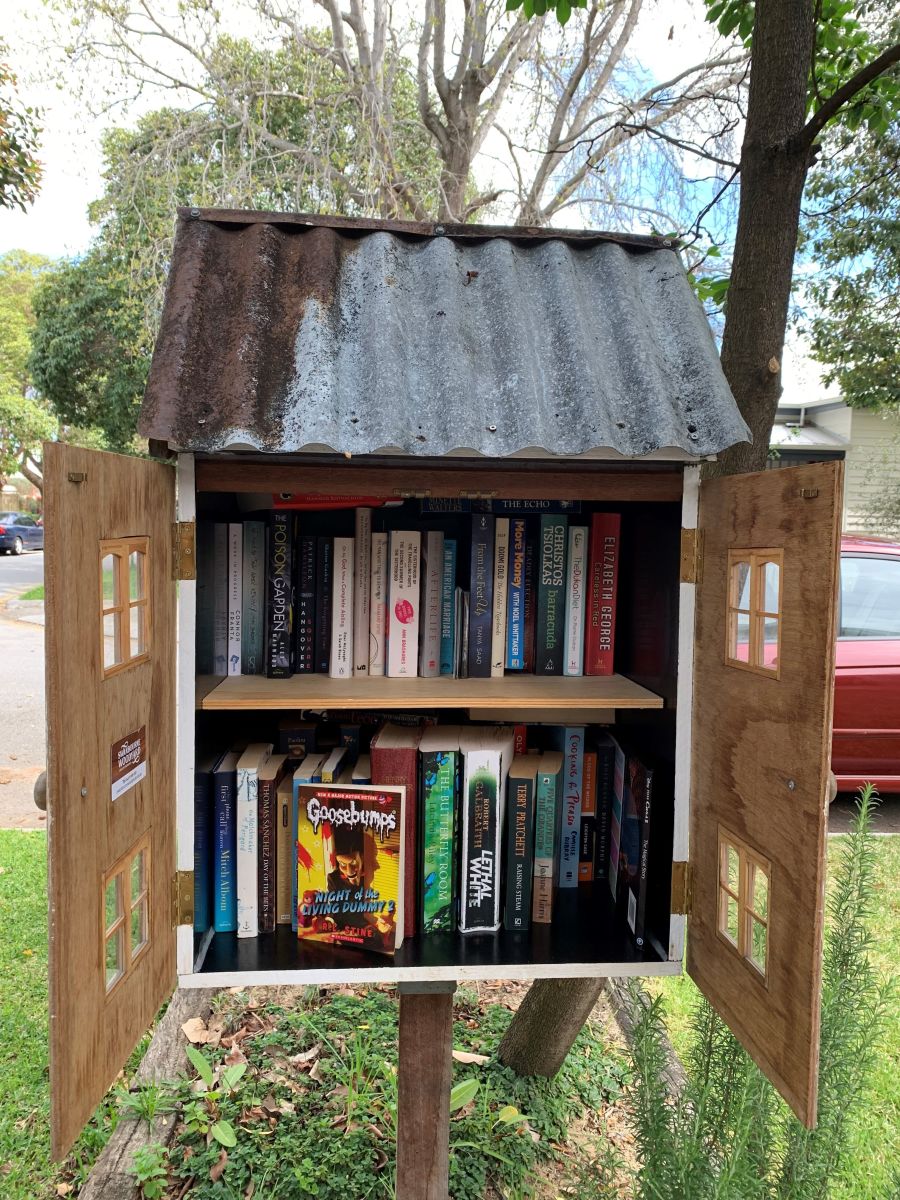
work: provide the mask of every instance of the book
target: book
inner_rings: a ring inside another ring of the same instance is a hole
[[[216,932],[234,932],[237,928],[236,865],[236,771],[238,756],[237,752],[226,752],[216,764],[213,773],[214,804],[213,843],[213,927]]]
[[[508,775],[507,791],[504,926],[508,931],[521,932],[529,929],[531,921],[534,861],[534,815],[536,780],[540,760],[537,755],[518,755],[513,758]]]
[[[330,667],[331,638],[332,628],[332,591],[333,549],[332,538],[321,536],[317,538],[316,551],[315,647],[315,669],[317,673],[328,674]]]
[[[581,799],[583,783],[583,762],[585,731],[584,727],[556,727],[551,735],[555,747],[563,754],[563,771],[560,798],[560,825],[558,887],[564,889],[577,887],[578,878],[580,835]]]
[[[456,539],[444,536],[441,589],[440,675],[455,676],[456,648],[456,583],[457,545]]]
[[[297,862],[298,846],[298,802],[299,788],[303,785],[321,781],[319,774],[322,764],[327,756],[323,754],[315,753],[307,756],[294,772],[292,782],[291,813],[291,842],[292,852],[291,875],[291,923],[293,932],[297,932],[298,912],[298,896],[297,892],[298,882]]]
[[[583,783],[581,801],[578,877],[578,883],[592,883],[595,877],[597,833],[597,750],[586,750],[583,757]]]
[[[354,581],[353,604],[353,675],[368,675],[369,667],[371,543],[372,535],[372,509],[368,507],[357,507],[355,511],[355,529],[353,542],[354,556],[353,577]]]
[[[570,526],[568,533],[566,609],[565,622],[565,653],[563,674],[567,676],[582,676],[584,671],[585,611],[585,589],[587,566],[587,526]]]
[[[511,728],[478,726],[461,728],[460,747],[462,758],[460,788],[461,798],[459,931],[463,933],[495,931],[500,928],[502,835],[506,795],[506,782],[514,751],[514,736]]]
[[[295,850],[292,831],[293,773],[287,766],[276,788],[277,821],[276,848],[276,924],[291,925],[291,919]]]
[[[354,538],[335,537],[333,549],[334,557],[332,603],[332,627],[329,669],[330,676],[336,678],[348,678],[354,674],[353,654],[354,650]]]
[[[370,597],[369,610],[369,651],[368,670],[370,675],[384,676],[386,660],[388,579],[388,533],[375,532],[371,538]]]
[[[468,639],[469,617],[469,593],[458,586],[455,593],[455,640],[456,656],[454,676],[458,678],[465,678],[468,673]]]
[[[595,866],[595,879],[606,879],[609,865],[614,766],[615,762],[616,744],[612,737],[606,732],[594,732],[592,742],[597,756],[596,765],[596,792],[597,800]]]
[[[523,670],[527,673],[534,673],[535,669],[537,612],[537,586],[538,552],[537,537],[527,531],[526,539],[524,602],[524,625]]]
[[[525,621],[524,603],[525,599],[526,523],[524,518],[515,518],[510,521],[510,554],[507,596],[507,640],[505,665],[509,670],[524,671],[525,663],[525,650],[524,643]]]
[[[417,930],[417,875],[418,811],[417,794],[418,766],[418,748],[423,732],[421,725],[407,726],[387,723],[378,730],[370,744],[371,777],[373,786],[386,787],[399,785],[404,788],[406,800],[404,816],[404,936],[413,937]]]
[[[456,825],[459,759],[460,730],[459,726],[433,726],[424,730],[419,745],[421,812],[419,918],[422,932],[426,934],[441,931],[451,931],[455,924],[457,892],[457,834]]]
[[[258,926],[260,932],[273,932],[277,922],[277,846],[279,830],[279,808],[277,792],[285,771],[286,754],[274,754],[258,767]]]
[[[359,755],[351,770],[351,781],[355,784],[367,784],[371,783],[371,758],[369,753]]]
[[[213,622],[214,594],[215,588],[213,559],[214,551],[213,543],[214,527],[210,521],[198,521],[196,527],[196,583],[195,670],[198,675],[210,675],[214,673],[213,645],[214,641]]]
[[[242,628],[243,548],[243,530],[240,522],[228,523],[228,633],[227,656],[227,675],[241,675]]]
[[[421,534],[417,531],[392,531],[389,536],[389,582],[387,655],[386,674],[390,677],[415,677],[418,673],[418,637],[420,597],[420,560]]]
[[[510,525],[509,518],[496,518],[495,526],[492,610],[491,659],[490,673],[492,677],[503,677],[505,668],[506,648],[507,592]]]
[[[214,779],[213,772],[219,755],[201,757],[196,763],[194,771],[194,918],[193,927],[196,932],[205,932],[213,923],[213,799]]]
[[[292,634],[293,612],[292,559],[292,515],[287,512],[273,511],[270,517],[267,552],[266,589],[266,676],[272,678],[286,678],[292,674]]]
[[[241,673],[251,675],[263,674],[264,664],[265,622],[265,522],[253,520],[243,522],[243,567],[241,633]]]
[[[318,732],[318,727],[315,723],[302,721],[295,717],[281,717],[278,722],[277,728],[278,732],[277,747],[279,753],[283,753],[293,760],[302,760],[316,749]]]
[[[469,677],[491,677],[492,622],[493,609],[492,600],[495,518],[488,514],[477,514],[472,517],[467,665]]]
[[[258,811],[258,771],[272,752],[272,743],[251,743],[239,758],[236,767],[236,866],[237,934],[239,938],[258,936],[258,864],[259,844]]]
[[[537,775],[534,824],[534,858],[532,919],[535,924],[546,924],[552,921],[554,903],[554,893],[558,868],[559,812],[559,797],[564,758],[558,751],[544,753],[540,758]]]
[[[585,675],[609,675],[613,673],[616,612],[616,598],[618,583],[621,516],[616,513],[596,513],[591,516],[587,610],[587,626],[585,638]]]
[[[391,954],[401,945],[404,934],[404,791],[402,786],[382,787],[309,785],[301,784],[297,792],[298,826],[297,848],[298,866],[298,938],[305,943],[323,943]]]
[[[627,766],[629,789],[634,808],[637,831],[636,861],[630,865],[626,878],[626,920],[638,947],[643,947],[646,913],[650,839],[653,798],[654,769],[633,755],[628,755]]]
[[[535,673],[541,675],[563,675],[564,647],[567,527],[566,517],[543,515],[540,519],[540,531],[538,549]]]
[[[213,529],[213,675],[224,676],[228,674],[228,610],[229,548],[228,523],[215,522]]]
[[[316,539],[314,535],[304,534],[297,539],[297,580],[295,596],[296,615],[295,624],[295,672],[300,673],[312,673],[316,671],[315,656],[316,585]]]
[[[616,898],[617,904],[633,932],[634,913],[631,908],[635,898],[640,858],[641,828],[641,813],[639,807],[639,798],[632,789],[632,766],[633,756],[626,747],[623,797],[619,836],[618,874]]]
[[[422,590],[420,627],[419,672],[422,677],[433,678],[440,675],[443,556],[443,534],[438,531],[428,531],[423,535],[422,548]]]
[[[607,864],[607,881],[614,903],[618,897],[618,886],[621,830],[625,797],[625,771],[626,765],[624,751],[616,740],[612,738],[614,747],[612,788],[610,802],[609,849]]]
[[[321,782],[329,784],[335,783],[343,767],[347,764],[348,756],[348,748],[345,744],[333,749],[325,758],[320,768],[319,775]]]

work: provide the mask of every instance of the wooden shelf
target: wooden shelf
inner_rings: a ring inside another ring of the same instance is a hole
[[[321,674],[297,674],[288,679],[272,679],[261,676],[201,677],[197,680],[197,707],[205,711],[224,710],[449,708],[562,710],[663,709],[664,699],[622,675],[579,677],[508,676],[488,679],[414,678],[404,679],[362,676],[350,679],[335,679]]]

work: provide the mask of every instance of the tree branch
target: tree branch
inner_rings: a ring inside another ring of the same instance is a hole
[[[845,104],[872,82],[900,62],[900,43],[889,47],[880,55],[858,71],[844,84],[828,97],[810,119],[794,140],[798,147],[810,147],[829,120],[833,118]]]

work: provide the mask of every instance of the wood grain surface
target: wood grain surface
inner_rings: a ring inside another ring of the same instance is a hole
[[[396,1200],[447,1200],[449,1176],[449,1103],[452,1078],[452,1051],[453,995],[451,991],[432,993],[405,993],[401,990],[399,1010],[398,1099]]]

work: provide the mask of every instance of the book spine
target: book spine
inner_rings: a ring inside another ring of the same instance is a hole
[[[527,745],[528,727],[524,724],[517,724],[514,728],[514,754],[517,756],[527,754]]]
[[[581,802],[580,835],[578,874],[579,883],[592,882],[595,876],[597,828],[597,764],[598,756],[595,751],[585,751],[583,759],[583,784]]]
[[[583,526],[571,526],[568,532],[564,675],[569,676],[583,676],[584,650],[585,588],[587,559],[587,528]]]
[[[227,675],[241,675],[243,559],[243,533],[242,526],[240,522],[228,524],[228,612]]]
[[[330,661],[332,620],[333,549],[332,538],[322,536],[317,538],[315,644],[315,672],[325,674],[329,673]]]
[[[587,625],[585,641],[585,675],[611,675],[613,671],[615,641],[616,601],[618,583],[621,516],[614,513],[601,513],[592,515],[590,540]]]
[[[243,527],[243,572],[241,642],[241,669],[243,674],[256,675],[263,673],[264,659],[264,607],[265,523],[258,521],[247,521]]]
[[[388,577],[388,535],[384,533],[373,533],[371,541],[371,561],[369,627],[369,659],[368,666],[369,674],[375,676],[384,676],[386,660]]]
[[[276,924],[277,816],[276,778],[258,781],[258,840],[259,844],[258,861],[258,926],[260,932],[273,932]]]
[[[316,537],[302,534],[297,543],[297,563],[295,669],[298,673],[311,673],[315,671],[315,615],[316,593]]]
[[[256,771],[250,768],[239,768],[237,772],[236,822],[237,828],[237,860],[236,867],[237,889],[237,934],[239,938],[258,936],[258,781]]]
[[[558,886],[562,889],[577,887],[579,870],[579,858],[581,799],[583,784],[583,761],[585,729],[579,728],[565,728],[562,747],[563,757],[563,776],[560,821],[559,866]]]
[[[460,678],[468,677],[468,642],[469,620],[469,593],[461,588],[456,588],[455,626],[455,640],[456,644],[455,677]]]
[[[215,584],[213,559],[214,553],[213,541],[214,531],[212,523],[200,520],[197,524],[196,535],[197,578],[196,589],[196,670],[198,675],[210,675],[214,673],[213,632],[214,620],[213,616]]]
[[[236,862],[235,772],[218,772],[214,777],[214,795],[213,898],[214,902],[213,927],[216,932],[232,932],[237,929]]]
[[[491,677],[493,563],[494,553],[494,517],[489,514],[475,514],[472,518],[468,653],[468,677]]]
[[[205,932],[212,923],[212,839],[212,778],[209,772],[194,771],[194,931]]]
[[[614,758],[614,748],[610,745],[599,747],[597,751],[596,784],[597,805],[596,828],[595,879],[603,879],[607,877],[610,847],[610,833],[612,802]]]
[[[372,509],[367,506],[355,509],[354,560],[353,576],[355,583],[353,598],[353,675],[360,676],[369,675],[369,659],[371,550],[372,528]]]
[[[510,523],[508,518],[496,518],[495,529],[494,564],[492,610],[491,667],[491,677],[502,677],[504,673],[506,653],[507,596],[509,556]]]
[[[405,827],[404,854],[404,938],[414,937],[417,930],[417,915],[419,908],[417,901],[417,856],[419,811],[417,800],[418,766],[418,750],[414,747],[395,748],[387,750],[380,748],[376,739],[371,743],[370,754],[372,784],[376,786],[403,785],[405,789],[404,820]]]
[[[296,934],[298,927],[299,872],[302,867],[298,857],[299,817],[299,781],[295,778],[292,791],[290,824],[291,832],[291,901],[290,920],[292,931]]]
[[[563,675],[565,604],[567,527],[565,518],[545,515],[540,518],[540,538],[538,552],[536,651],[535,672],[540,675]]]
[[[510,554],[507,602],[507,624],[506,667],[511,670],[523,670],[525,665],[524,640],[525,561],[526,555],[526,521],[522,518],[515,518],[510,523]]]
[[[507,930],[521,932],[530,928],[532,904],[532,887],[534,867],[534,780],[530,778],[510,778],[508,782],[507,814],[506,875],[504,925]]]
[[[501,805],[498,755],[485,752],[470,751],[464,754],[464,777],[462,802],[463,824],[461,843],[460,911],[459,924],[460,932],[496,931],[500,923],[500,837]]]
[[[609,854],[607,866],[607,881],[614,903],[618,898],[618,876],[625,790],[625,761],[624,754],[620,747],[616,746],[614,753],[613,780],[611,798],[609,844]]]
[[[421,534],[417,531],[395,531],[390,533],[389,627],[386,674],[390,677],[415,677],[418,673],[418,636],[420,593],[420,558]]]
[[[455,894],[455,825],[458,753],[451,751],[431,751],[421,755],[422,835],[422,858],[420,870],[421,888],[420,916],[422,933],[429,933],[452,930],[454,922]]]
[[[335,678],[347,678],[354,674],[353,663],[354,637],[353,631],[354,613],[354,538],[335,537],[334,542],[334,565],[332,607],[332,629],[329,674]]]
[[[444,676],[453,676],[455,672],[456,646],[456,583],[457,543],[455,539],[445,537],[443,544],[441,594],[440,674]]]
[[[224,676],[228,674],[228,575],[229,569],[228,524],[216,522],[213,527],[213,675]]]
[[[293,613],[291,513],[275,511],[271,514],[267,554],[266,675],[272,678],[286,678],[292,674],[292,621]]]
[[[277,791],[277,831],[275,839],[276,853],[276,924],[291,925],[292,892],[292,875],[295,850],[292,838],[292,791],[286,787]]]
[[[554,889],[557,857],[556,852],[558,821],[557,817],[558,799],[558,774],[538,772],[534,824],[534,857],[532,919],[535,924],[546,924],[552,921]]]
[[[523,671],[534,674],[535,668],[537,610],[537,574],[538,558],[536,538],[526,532],[525,578],[523,607],[524,617]]]
[[[443,533],[430,530],[424,535],[422,565],[422,601],[420,625],[420,643],[419,672],[422,677],[433,678],[440,675],[441,621],[441,592],[443,565]]]
[[[632,914],[630,905],[628,914],[637,947],[643,947],[645,940],[645,934],[650,842],[652,813],[652,772],[645,769],[639,773],[640,793],[634,797],[640,820],[640,849],[635,886],[636,897]]]

